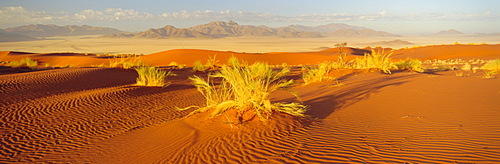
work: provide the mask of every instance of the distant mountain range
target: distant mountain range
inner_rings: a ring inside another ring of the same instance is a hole
[[[124,33],[104,35],[103,37],[120,38],[156,38],[160,39],[167,38],[212,38],[235,37],[245,36],[260,37],[270,37],[293,38],[316,38],[328,36],[357,37],[363,37],[400,36],[398,35],[392,34],[385,32],[372,30],[364,27],[352,26],[344,24],[335,23],[313,27],[298,25],[293,25],[285,27],[273,28],[261,25],[260,26],[246,25],[240,25],[233,21],[226,22],[222,21],[218,21],[216,22],[211,22],[207,24],[199,25],[188,28],[176,28],[170,25],[168,25],[162,28],[154,29],[150,29],[146,31],[135,33]]]
[[[251,36],[268,37],[272,36],[276,37],[289,38],[304,37],[311,38],[324,37],[320,34],[315,32],[310,32],[298,30],[290,27],[271,28],[263,25],[259,26],[245,25],[240,25],[233,21],[226,22],[220,21],[215,22],[211,22],[207,24],[199,25],[188,28],[175,28],[174,26],[168,25],[162,28],[154,29],[150,29],[146,31],[135,33],[126,33],[105,35],[102,37],[135,38],[156,38],[160,39],[167,38],[217,38],[230,37]]]
[[[286,26],[293,28],[297,30],[311,32],[326,33],[330,33],[334,32],[338,30],[347,29],[356,30],[360,30],[369,29],[365,27],[353,26],[351,26],[346,24],[340,23],[330,23],[332,24],[322,25],[314,27],[299,25],[294,25]]]
[[[393,34],[382,31],[377,31],[370,29],[352,30],[354,29],[341,29],[328,34],[331,36],[352,37],[399,37],[400,35]]]
[[[434,34],[435,35],[459,35],[464,34],[464,33],[454,29],[450,29],[448,30],[443,30],[439,32]]]

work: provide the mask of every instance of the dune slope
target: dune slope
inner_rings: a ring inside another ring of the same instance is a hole
[[[298,121],[286,115],[275,115],[266,127],[257,122],[239,126],[230,124],[232,117],[222,117],[207,120],[203,114],[181,119],[188,111],[179,112],[174,108],[203,104],[203,98],[187,81],[188,72],[177,70],[179,76],[171,78],[172,86],[165,88],[153,88],[132,86],[136,75],[133,71],[104,68],[69,68],[65,69],[6,75],[0,76],[3,99],[0,107],[1,145],[0,162],[77,162],[104,163],[200,163],[208,161],[219,163],[255,162],[262,163],[312,163],[359,162],[367,163],[382,162],[450,163],[455,162],[488,163],[498,162],[500,133],[500,121],[496,118],[500,113],[500,105],[496,102],[500,97],[500,79],[481,79],[474,75],[470,77],[456,77],[453,72],[431,75],[427,74],[401,73],[386,75],[377,73],[359,74],[347,74],[342,81],[343,87],[332,87],[332,83],[319,83],[306,86],[298,86],[294,89],[311,109],[307,114],[319,120],[313,121]],[[291,101],[293,96],[277,92],[273,94],[273,101]]]

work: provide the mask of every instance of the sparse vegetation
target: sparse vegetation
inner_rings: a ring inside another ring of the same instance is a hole
[[[392,53],[385,54],[384,51],[374,51],[371,53],[366,53],[365,52],[364,57],[355,59],[353,65],[354,63],[353,67],[357,69],[373,69],[381,71],[385,73],[391,74],[390,68],[391,69],[396,69],[397,67],[390,61],[390,57]]]
[[[182,69],[187,65],[181,64],[176,63],[178,62],[173,61],[168,65],[171,67]]]
[[[230,66],[223,66],[219,72],[209,75],[207,80],[198,76],[194,76],[190,78],[200,93],[204,95],[206,99],[206,107],[201,107],[191,106],[197,108],[189,115],[199,112],[205,112],[211,110],[211,117],[217,116],[229,110],[233,109],[237,111],[237,118],[240,124],[245,121],[244,114],[252,114],[257,115],[260,120],[264,121],[270,117],[275,111],[281,112],[300,117],[303,117],[307,107],[299,103],[272,103],[268,97],[271,92],[278,90],[288,90],[294,82],[293,80],[284,80],[283,77],[289,74],[290,70],[287,67],[280,70],[273,70],[268,64],[262,63],[255,63],[249,66],[246,62],[235,59],[230,59]],[[213,81],[213,78],[221,78],[220,85],[216,86]],[[189,109],[190,107],[179,110]]]
[[[145,64],[141,57],[136,55],[131,56],[127,55],[116,55],[110,61],[110,67],[114,67],[126,69],[129,69],[137,67],[145,66]]]
[[[200,62],[202,61],[197,60],[199,61],[195,61],[193,64],[193,71],[197,71],[202,72],[206,71],[208,69]]]
[[[492,73],[490,74],[499,74],[500,72],[500,59],[494,59],[496,60],[491,60],[486,63],[481,69],[486,70],[490,72]]]
[[[398,62],[395,63],[395,66],[400,70],[408,70],[418,72],[424,72],[424,69],[422,65],[422,62],[417,59],[413,59],[409,58],[402,61]]]
[[[340,43],[335,45],[335,46],[338,50],[339,55],[338,59],[338,63],[342,64],[342,66],[346,66],[347,64],[347,50],[346,52],[345,48],[347,45],[347,44],[345,41],[344,43]]]
[[[220,61],[216,60],[216,55],[212,56],[214,57],[209,57],[205,65],[203,65],[201,61],[198,60],[193,63],[193,71],[204,72],[208,70],[213,69],[219,67],[218,64],[218,62]]]
[[[33,70],[37,68],[38,66],[38,62],[33,60],[30,58],[24,58],[19,61],[13,61],[9,63],[9,66],[14,67],[25,67],[29,68]]]
[[[206,64],[204,65],[206,69],[210,69],[217,68],[218,66],[218,62],[220,61],[216,60],[216,56],[218,55],[214,55],[213,57],[209,57],[207,60]]]
[[[136,80],[136,85],[143,86],[165,87],[171,83],[166,83],[165,80],[168,76],[172,76],[176,75],[170,72],[171,71],[167,72],[160,70],[155,67],[145,66],[141,66],[134,69],[138,72],[138,77]]]
[[[316,82],[321,82],[327,80],[336,80],[332,77],[329,77],[328,74],[335,69],[341,68],[340,67],[340,62],[336,63],[337,62],[324,62],[316,66],[312,66],[304,67],[304,71],[305,71],[302,76],[304,81],[305,85]]]

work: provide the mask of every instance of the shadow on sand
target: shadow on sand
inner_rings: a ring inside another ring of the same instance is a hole
[[[344,86],[338,87],[331,87],[331,84],[323,84],[320,89],[300,96],[305,100],[304,104],[309,106],[310,110],[306,114],[314,118],[324,119],[334,112],[341,110],[362,100],[369,98],[371,94],[376,93],[381,89],[385,87],[391,86],[395,86],[403,84],[407,82],[411,78],[416,75],[385,75],[372,79],[367,79],[351,83]]]

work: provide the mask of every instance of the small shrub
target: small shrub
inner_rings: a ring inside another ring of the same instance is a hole
[[[146,65],[141,57],[135,55],[131,56],[121,55],[117,55],[119,56],[114,56],[113,59],[110,60],[110,67],[114,67],[126,69],[130,69],[132,68],[144,66]]]
[[[200,62],[202,61],[197,60],[199,61],[195,61],[193,65],[193,71],[197,71],[202,72],[206,71],[208,69]]]
[[[10,63],[9,61],[9,66],[14,67],[21,67],[24,65],[19,61],[11,61]]]
[[[481,69],[486,70],[492,73],[492,74],[496,74],[500,73],[500,59],[494,59],[496,60],[491,60],[486,63]]]
[[[347,45],[347,43],[343,42],[345,43],[340,43],[335,45],[335,46],[338,50],[339,55],[338,58],[338,63],[339,63],[343,66],[345,66],[347,63],[347,50],[346,52],[345,48]]]
[[[378,51],[378,52],[375,51],[370,54],[369,53],[365,53],[363,58],[356,58],[354,62],[354,68],[359,69],[375,69],[381,71],[385,73],[391,74],[391,73],[390,69],[397,68],[390,60],[390,55],[391,57],[392,53],[386,54],[382,51]]]
[[[27,67],[31,69],[36,69],[38,66],[38,62],[33,60],[30,58],[24,58],[19,61],[14,61],[10,62],[9,66],[10,65],[12,67]]]
[[[219,60],[216,60],[216,55],[212,56],[214,57],[209,57],[207,60],[206,64],[204,65],[207,70],[210,69],[217,68],[218,66],[218,64]]]
[[[422,65],[422,62],[417,59],[412,59],[408,58],[408,59],[395,63],[395,66],[400,70],[407,70],[419,72],[424,72],[424,69]]]
[[[205,112],[211,110],[211,117],[217,116],[231,109],[237,110],[237,118],[240,124],[244,122],[244,113],[251,112],[258,116],[261,121],[264,121],[270,117],[273,112],[277,111],[296,116],[303,117],[307,107],[298,103],[271,103],[269,96],[270,93],[277,90],[288,90],[294,82],[291,80],[284,80],[283,77],[290,73],[290,69],[286,68],[279,70],[273,70],[268,64],[262,63],[255,63],[251,65],[233,59],[230,66],[222,66],[221,71],[210,75],[207,80],[197,76],[190,77],[199,92],[203,94],[206,99],[206,107],[199,107],[193,106],[178,110],[184,110],[194,107],[198,108],[189,114],[190,115],[199,112]],[[220,85],[216,86],[214,84],[212,78],[221,78]]]
[[[172,76],[176,75],[174,74],[169,71],[170,72],[164,72],[166,71],[158,70],[156,67],[142,66],[134,69],[136,70],[138,74],[138,78],[136,80],[136,85],[143,86],[167,87],[170,83],[166,83],[165,80],[167,76]]]
[[[337,69],[341,66],[330,62],[324,62],[315,67],[304,67],[303,79],[305,83],[305,85],[315,82],[321,82],[327,80],[336,80],[333,78],[328,76],[329,73],[335,69]]]

